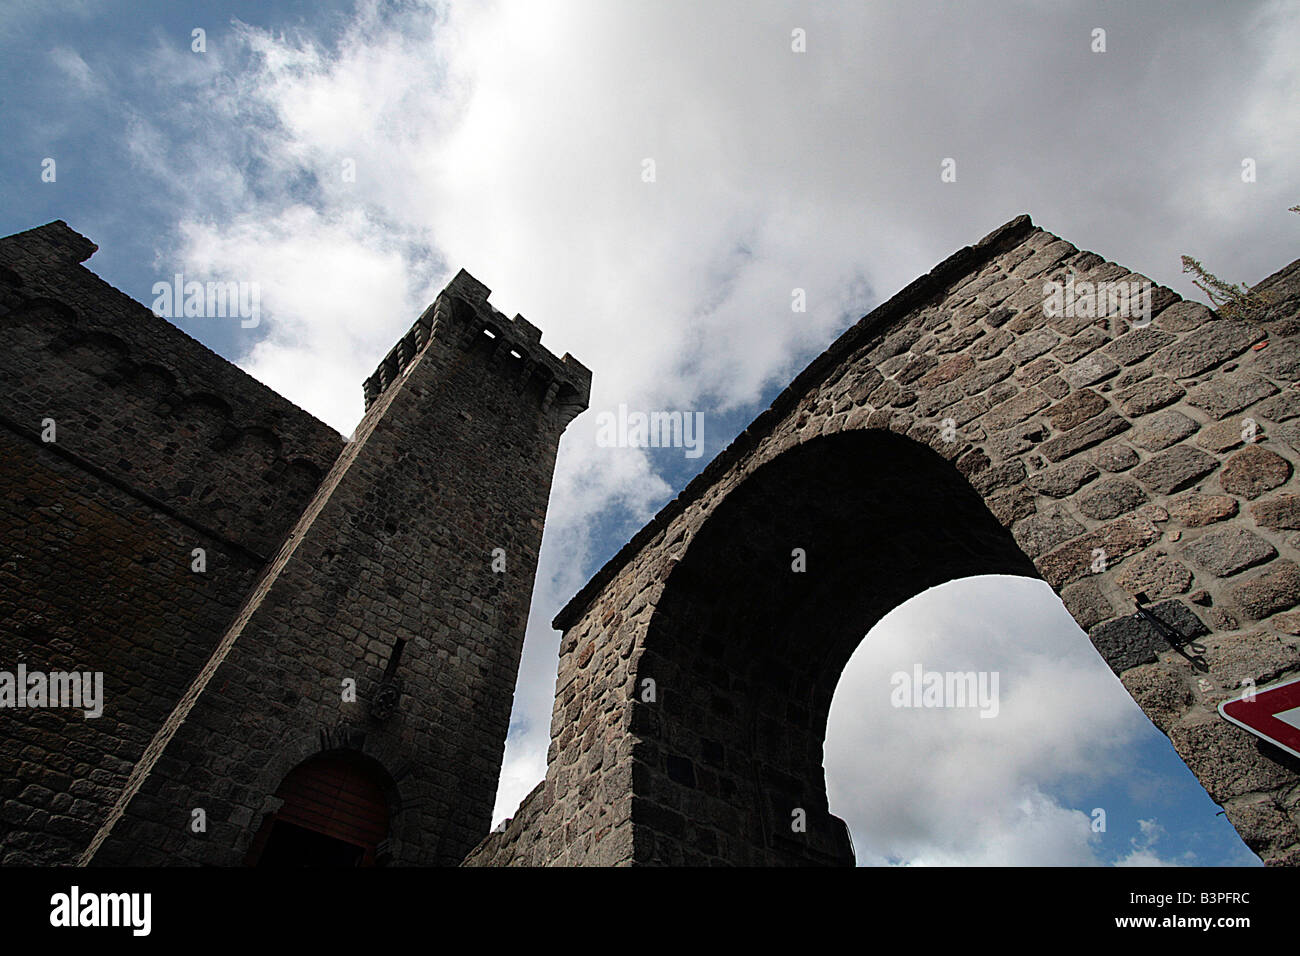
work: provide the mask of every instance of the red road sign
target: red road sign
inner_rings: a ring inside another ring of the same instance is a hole
[[[1300,758],[1300,679],[1293,679],[1267,688],[1253,689],[1236,699],[1220,703],[1218,710],[1224,718]]]

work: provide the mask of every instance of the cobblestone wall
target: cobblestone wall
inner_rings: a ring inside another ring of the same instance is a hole
[[[1300,671],[1300,502],[1293,479],[1300,456],[1300,261],[1257,286],[1275,296],[1271,310],[1249,323],[1227,319],[1152,283],[1151,324],[1113,316],[1046,313],[1044,283],[1150,281],[1039,229],[1022,216],[947,260],[859,322],[808,368],[748,429],[621,551],[555,619],[563,633],[546,779],[509,823],[469,855],[472,865],[850,861],[843,825],[827,813],[820,751],[830,694],[852,647],[887,608],[931,585],[976,572],[1038,574],[1055,589],[1088,637],[1256,853],[1272,864],[1300,864],[1300,768],[1296,760],[1222,720],[1214,709],[1249,679],[1261,684]],[[1139,591],[1154,601],[1154,614],[1204,644],[1206,672],[1199,672],[1132,613]],[[790,547],[810,539],[808,583],[790,580]],[[791,833],[792,800],[808,813],[808,833]],[[839,472],[855,476],[856,491],[817,482]],[[854,599],[852,588],[879,590],[869,602]]]
[[[315,752],[343,747],[369,756],[389,780],[390,833],[382,856],[398,864],[455,864],[488,833],[558,441],[569,420],[586,406],[591,374],[570,356],[558,360],[539,344],[540,333],[520,316],[508,320],[487,303],[488,290],[462,272],[404,337],[366,386],[368,412],[351,440],[228,627],[198,678],[159,730],[83,859],[97,864],[241,863],[260,824],[278,805],[273,795],[288,771]],[[401,694],[391,715],[375,710],[376,697],[399,640],[408,644],[396,672]],[[203,809],[207,831],[195,833],[190,820]]]
[[[267,556],[304,506],[343,444],[340,436],[82,267],[96,247],[59,221],[0,241],[0,609],[0,670],[103,672],[103,715],[88,720],[80,709],[0,709],[0,863],[68,863],[86,847],[150,739],[201,667]],[[204,550],[205,572],[192,571],[195,548]]]

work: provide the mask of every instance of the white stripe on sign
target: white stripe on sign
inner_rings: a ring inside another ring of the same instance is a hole
[[[1300,706],[1292,709],[1275,714],[1275,718],[1286,723],[1295,728],[1300,729]]]

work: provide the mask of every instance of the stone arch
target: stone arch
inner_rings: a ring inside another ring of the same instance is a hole
[[[263,825],[255,837],[245,862],[251,865],[299,866],[314,865],[374,866],[385,860],[392,808],[387,795],[396,789],[381,764],[350,748],[336,748],[315,753],[292,768],[279,784],[273,797],[280,805],[264,819]]]
[[[403,839],[412,837],[413,815],[403,810],[419,801],[418,782],[408,778],[407,770],[389,748],[374,746],[373,737],[354,727],[340,726],[321,729],[318,734],[300,736],[291,744],[277,751],[260,774],[255,785],[265,795],[247,846],[235,848],[246,865],[256,865],[276,816],[283,809],[284,799],[280,792],[285,782],[298,770],[322,759],[350,762],[360,768],[381,791],[387,812],[385,840],[376,848],[375,865],[384,865],[393,859],[401,859]]]
[[[45,296],[27,297],[9,313],[10,320],[37,320],[42,321],[57,320],[65,325],[75,323],[79,316],[72,307],[61,301]]]
[[[1300,673],[1300,500],[1292,489],[1300,463],[1300,342],[1294,304],[1299,261],[1260,284],[1278,293],[1280,305],[1249,322],[1223,317],[1091,252],[1081,251],[1020,217],[946,260],[861,319],[797,376],[772,404],[596,573],[553,620],[562,636],[546,778],[505,829],[483,841],[466,863],[844,862],[835,820],[822,819],[823,841],[774,848],[757,823],[731,821],[744,778],[726,774],[726,742],[692,729],[692,720],[711,721],[715,685],[764,686],[751,661],[727,671],[733,655],[779,619],[778,589],[771,595],[731,566],[759,571],[753,540],[764,532],[762,495],[741,490],[782,455],[842,433],[883,430],[915,441],[896,457],[913,470],[903,496],[958,473],[981,504],[970,511],[999,524],[991,538],[1048,583],[1138,704],[1162,732],[1250,847],[1269,863],[1300,863],[1300,788],[1293,758],[1224,721],[1215,708],[1251,681],[1259,685]],[[783,704],[794,731],[776,727],[772,746],[738,743],[742,764],[773,768],[812,806],[825,793],[809,740],[826,692],[812,679],[828,667],[805,679],[806,713],[797,712],[779,681],[757,711]],[[1073,282],[1141,291],[1141,309],[1097,315],[1095,303],[1047,309],[1046,295]],[[953,543],[952,554],[929,552],[963,575],[998,572]],[[919,506],[913,538],[945,533]],[[938,564],[922,566],[910,594],[938,582]],[[952,465],[946,476],[928,469],[918,443]],[[639,699],[645,677],[656,680],[662,695],[654,705]],[[1139,595],[1145,595],[1162,628],[1134,613]],[[816,504],[787,492],[785,506],[808,509]],[[758,648],[777,663],[788,643]],[[844,649],[826,636],[818,644],[827,655]],[[820,609],[827,627],[851,625]],[[848,568],[871,569],[848,549]],[[867,614],[852,627],[860,638],[871,623]],[[845,587],[844,567],[830,574]]]
[[[294,495],[306,498],[320,483],[324,476],[322,470],[313,462],[304,458],[294,458],[289,461],[288,465],[278,477]]]
[[[827,715],[840,672],[869,629],[890,610],[930,587],[981,573],[1038,577],[1032,563],[958,470],[930,447],[883,429],[837,433],[798,444],[754,470],[721,500],[690,541],[670,574],[648,626],[638,666],[633,717],[634,802],[632,812],[638,860],[667,864],[704,863],[710,856],[740,864],[852,863],[846,830],[828,811],[822,757]],[[797,810],[806,816],[806,833],[790,828]],[[796,571],[795,548],[802,549],[808,571]],[[647,680],[653,680],[657,701],[643,700]]]
[[[251,474],[257,474],[268,483],[274,481],[280,470],[285,466],[281,457],[282,443],[278,435],[273,429],[260,425],[239,427],[238,432],[227,452],[230,459],[239,468]]]
[[[175,392],[177,385],[177,378],[167,367],[154,363],[146,362],[136,366],[132,386],[135,391],[160,402]]]
[[[65,360],[86,372],[100,378],[106,378],[118,376],[128,367],[130,350],[125,341],[114,335],[99,331],[92,331],[81,337],[65,351],[63,356]]]
[[[176,412],[176,416],[184,430],[190,432],[194,445],[220,449],[224,447],[235,434],[231,423],[233,414],[230,404],[218,396],[207,392],[196,392],[185,397]]]

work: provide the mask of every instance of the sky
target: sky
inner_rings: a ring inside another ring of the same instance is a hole
[[[594,371],[591,407],[562,438],[496,812],[500,821],[544,775],[558,644],[552,614],[847,326],[947,256],[1021,213],[1072,242],[1203,301],[1179,265],[1185,253],[1228,281],[1254,283],[1300,255],[1294,206],[1300,123],[1300,4],[1263,2],[734,3],[730,2],[247,2],[7,0],[0,12],[0,229],[5,235],[60,217],[101,246],[88,267],[147,305],[155,283],[174,276],[257,283],[262,316],[254,327],[231,318],[176,319],[178,326],[347,436],[362,416],[361,382],[460,267],[488,285],[498,310],[525,315],[557,356],[568,351]],[[1257,862],[1043,583],[981,577],[919,595],[874,628],[840,679],[825,750],[831,809],[849,821],[861,864],[1237,865]],[[943,669],[974,645],[999,660],[1003,703],[996,721],[957,711],[926,714],[890,707],[879,682],[917,662]],[[602,447],[597,416],[616,407],[704,413],[704,451]],[[1090,827],[1094,808],[1108,811],[1104,834]],[[804,289],[806,312],[791,311],[792,290]],[[940,181],[943,161],[954,160],[956,181]]]

